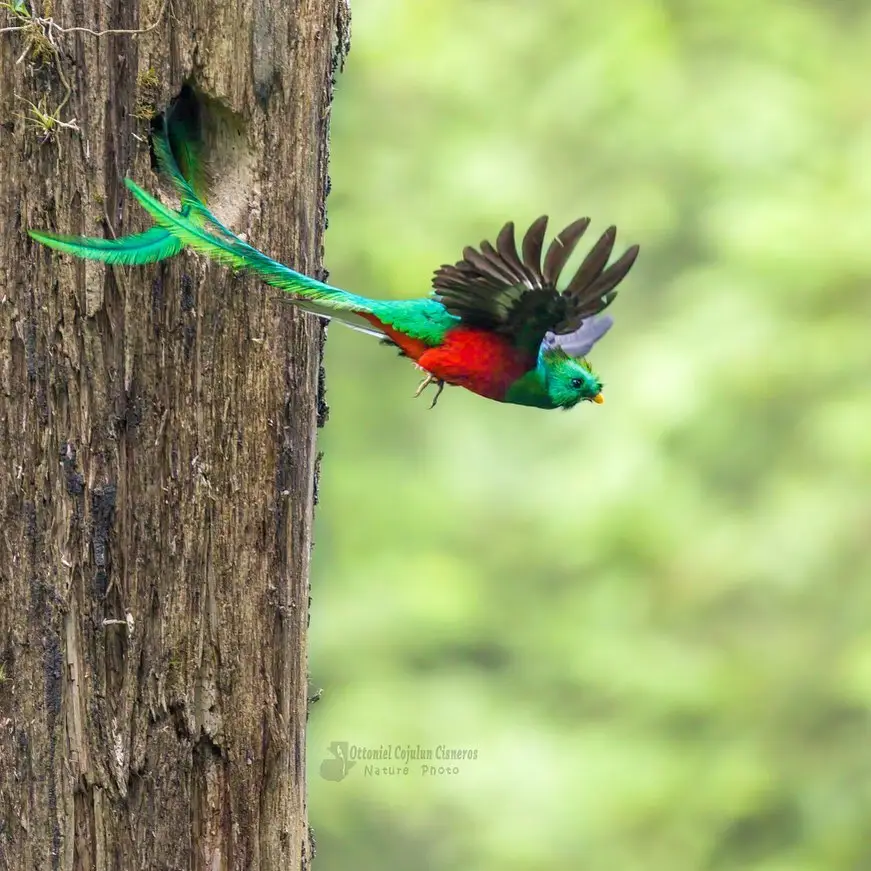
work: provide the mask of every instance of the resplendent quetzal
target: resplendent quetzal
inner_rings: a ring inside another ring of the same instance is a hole
[[[109,264],[140,265],[170,258],[187,246],[237,270],[246,271],[289,294],[292,302],[304,310],[339,320],[398,347],[427,374],[415,396],[431,383],[439,385],[433,406],[445,383],[460,386],[489,399],[545,409],[571,408],[584,400],[602,403],[602,383],[583,357],[612,325],[611,317],[595,317],[616,298],[616,289],[637,258],[638,246],[633,246],[609,266],[617,230],[610,226],[594,245],[562,292],[556,290],[560,274],[590,222],[586,217],[572,223],[554,238],[541,261],[547,217],[537,219],[525,234],[518,253],[513,222],[505,224],[494,245],[482,241],[479,250],[466,247],[461,261],[435,271],[432,296],[402,300],[374,300],[336,288],[294,271],[253,248],[221,223],[205,205],[207,174],[203,165],[198,114],[171,107],[155,126],[151,142],[158,166],[171,180],[182,202],[179,212],[167,207],[126,178],[126,185],[157,224],[143,233],[111,239],[61,236],[30,230],[33,239],[63,252]]]

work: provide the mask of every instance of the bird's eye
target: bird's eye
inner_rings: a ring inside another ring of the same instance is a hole
[[[576,389],[580,389],[584,384],[583,379],[579,378],[573,378],[571,382],[571,386]]]

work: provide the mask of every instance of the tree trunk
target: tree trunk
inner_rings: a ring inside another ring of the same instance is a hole
[[[305,802],[306,642],[316,426],[324,416],[318,381],[323,328],[278,299],[279,294],[186,253],[170,262],[142,268],[109,268],[50,253],[24,235],[28,227],[94,235],[137,232],[149,224],[122,184],[126,174],[155,191],[148,144],[149,118],[189,83],[203,106],[216,212],[256,244],[305,272],[317,274],[322,250],[331,79],[348,34],[344,0],[142,0],[29,0],[24,13],[0,12],[0,26],[27,27],[0,35],[0,653],[0,869],[295,869],[308,867],[311,851]],[[61,27],[148,31],[94,35],[28,20],[29,14],[51,18]],[[23,100],[40,107],[41,122]]]

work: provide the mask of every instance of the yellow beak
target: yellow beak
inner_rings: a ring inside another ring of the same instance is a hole
[[[601,404],[605,402],[603,395],[600,393],[593,397],[592,401],[598,404]]]

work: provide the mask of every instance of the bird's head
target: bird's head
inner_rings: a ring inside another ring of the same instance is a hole
[[[560,347],[545,349],[540,355],[539,368],[552,408],[560,407],[567,410],[584,401],[592,401],[600,404],[604,402],[602,394],[602,383],[585,359],[570,356]]]

